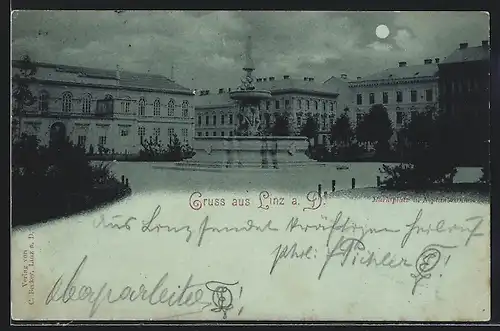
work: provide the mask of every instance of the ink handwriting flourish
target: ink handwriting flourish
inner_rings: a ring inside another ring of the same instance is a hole
[[[238,282],[232,283],[225,283],[218,281],[210,281],[205,284],[206,288],[212,292],[212,302],[215,307],[210,310],[213,312],[223,312],[223,319],[227,319],[227,312],[234,308],[233,304],[233,296],[231,290],[226,286],[233,286],[238,284]]]
[[[425,279],[430,279],[432,275],[431,272],[439,263],[441,259],[442,254],[440,248],[444,248],[451,249],[459,246],[450,246],[438,244],[431,244],[426,246],[418,257],[415,265],[416,273],[411,273],[410,275],[414,280],[414,285],[412,289],[412,295],[415,295],[416,288],[421,281]]]
[[[306,196],[307,200],[313,204],[309,207],[305,207],[304,206],[303,211],[310,210],[317,210],[322,204],[322,198],[320,194],[318,192],[314,191],[310,191]]]

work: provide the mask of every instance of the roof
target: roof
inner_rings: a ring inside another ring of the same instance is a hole
[[[265,81],[255,82],[256,89],[260,89],[269,90],[273,93],[282,92],[286,92],[290,91],[308,93],[314,94],[315,93],[331,95],[335,96],[337,94],[332,89],[325,85],[318,82],[309,80],[288,78],[289,79],[284,79],[269,81],[270,80]]]
[[[120,76],[119,85],[124,87],[149,88],[155,88],[180,91],[181,92],[191,92],[190,89],[180,85],[168,78],[164,76],[156,74],[142,73],[133,72],[120,70]],[[32,62],[38,67],[53,68],[57,71],[62,72],[74,73],[83,76],[94,78],[96,78],[116,80],[116,76],[117,70],[102,69],[76,66],[72,66],[38,62]],[[14,60],[12,63],[15,68],[21,61]]]
[[[230,106],[236,103],[231,99],[228,92],[218,94],[198,95],[195,96],[194,101],[195,107],[219,107]]]
[[[478,46],[476,47],[469,47],[462,49],[457,49],[442,61],[443,64],[452,63],[462,62],[479,61],[489,60],[490,55],[489,54],[489,47]]]
[[[373,74],[364,77],[360,80],[353,80],[349,83],[354,83],[362,81],[376,80],[399,79],[409,78],[428,77],[432,77],[437,75],[438,71],[438,65],[434,63],[430,64],[426,64],[405,66],[401,67],[389,68]]]
[[[349,81],[333,76],[327,80],[323,83],[332,91],[341,94],[345,93],[349,91],[350,91],[348,83],[349,83]]]

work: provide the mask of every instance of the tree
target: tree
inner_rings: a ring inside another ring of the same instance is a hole
[[[389,141],[394,132],[391,120],[388,115],[387,110],[383,105],[377,104],[372,106],[368,113],[364,116],[356,128],[356,137],[359,142],[368,142],[374,144],[377,154],[383,153],[389,151]]]
[[[37,71],[37,67],[32,62],[28,55],[24,55],[21,60],[18,67],[19,72],[14,74],[13,79],[14,86],[13,89],[13,114],[17,119],[17,123],[12,123],[17,125],[17,136],[20,137],[22,132],[22,121],[24,113],[26,107],[33,105],[37,100],[29,88],[29,82],[34,79]]]
[[[331,129],[330,138],[332,145],[334,142],[338,145],[349,146],[354,138],[354,132],[352,128],[350,120],[346,111],[341,116],[337,118],[334,124]]]
[[[308,115],[306,121],[303,126],[300,133],[301,136],[305,136],[309,139],[315,138],[315,141],[318,135],[318,126],[317,122],[312,116]]]
[[[274,136],[289,136],[290,134],[289,121],[287,114],[280,114],[276,116],[274,123],[271,130],[271,134]]]

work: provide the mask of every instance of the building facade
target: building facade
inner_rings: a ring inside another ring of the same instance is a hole
[[[328,142],[331,127],[340,111],[344,109],[345,104],[339,104],[338,99],[339,94],[330,87],[315,82],[313,78],[294,79],[287,75],[278,80],[273,77],[257,78],[255,83],[256,89],[262,89],[271,91],[272,99],[264,101],[257,106],[261,112],[261,121],[268,127],[272,126],[277,116],[284,114],[288,115],[291,134],[298,135],[308,116],[315,118],[318,125],[319,139],[320,144]],[[196,114],[196,136],[233,136],[239,124],[238,107],[235,101],[231,100],[229,95],[230,89],[219,89],[215,94],[205,90],[201,91],[197,94],[195,110]]]
[[[107,153],[124,154],[136,154],[141,148],[141,139],[155,137],[166,145],[173,134],[177,135],[182,143],[192,145],[192,138],[194,134],[194,91],[177,84],[165,76],[122,71],[118,66],[115,71],[44,63],[33,63],[37,69],[35,76],[29,80],[29,89],[38,99],[33,105],[24,108],[18,119],[19,130],[23,133],[36,135],[43,145],[47,145],[57,132],[89,151],[103,150]],[[17,73],[21,65],[21,61],[13,61],[13,76]],[[17,81],[13,81],[14,89]]]
[[[359,77],[355,80],[350,81],[349,84],[353,98],[353,105],[355,108],[355,123],[358,123],[367,112],[376,104],[382,104],[387,110],[390,118],[396,131],[402,128],[406,121],[410,120],[412,115],[430,108],[438,106],[438,67],[439,59],[432,60],[427,58],[422,65],[412,65],[408,66],[406,62],[400,62],[398,67],[386,69],[380,72],[367,76],[363,78]]]
[[[471,112],[475,112],[480,111],[487,112],[489,108],[490,92],[489,94],[490,80],[490,68],[489,55],[490,49],[488,41],[483,41],[481,46],[469,47],[468,43],[461,43],[458,49],[443,60],[439,65],[439,73],[440,105],[443,110],[456,114],[466,111]]]

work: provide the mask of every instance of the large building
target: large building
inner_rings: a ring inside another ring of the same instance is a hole
[[[331,126],[337,117],[348,105],[344,99],[339,98],[339,93],[333,88],[333,83],[329,86],[314,81],[314,78],[306,77],[299,79],[295,79],[285,74],[281,80],[274,77],[257,78],[255,83],[256,89],[262,89],[271,91],[272,99],[263,101],[258,107],[262,114],[262,122],[268,126],[272,126],[277,115],[285,113],[289,115],[292,134],[298,135],[308,116],[315,118],[318,124],[319,143],[327,142]],[[234,134],[238,124],[238,110],[236,102],[230,99],[229,95],[230,89],[220,89],[214,93],[204,89],[198,93],[196,99],[196,120],[195,124],[197,136],[230,136]]]
[[[354,96],[353,105],[356,111],[356,123],[360,121],[373,105],[377,104],[381,104],[386,108],[395,129],[399,130],[412,115],[429,108],[438,106],[438,67],[439,59],[425,59],[423,64],[409,65],[405,62],[400,62],[398,67],[389,68],[374,74],[365,77],[350,81],[349,85]]]
[[[28,81],[30,90],[38,99],[33,105],[26,107],[19,117],[21,132],[36,135],[45,146],[57,135],[69,137],[71,141],[97,153],[101,150],[118,154],[135,154],[141,149],[141,138],[156,137],[167,145],[170,137],[176,134],[183,143],[191,145],[194,132],[194,92],[161,75],[127,72],[118,67],[114,70],[108,70],[44,63],[33,63],[37,69],[35,76]],[[22,65],[22,61],[13,61],[13,77]],[[15,80],[12,88],[16,88]]]
[[[487,112],[489,108],[489,102],[490,98],[489,91],[490,82],[489,41],[483,41],[481,46],[469,47],[468,43],[461,43],[457,49],[440,63],[439,70],[440,105],[443,110],[456,114],[465,111],[472,112],[483,111]]]

